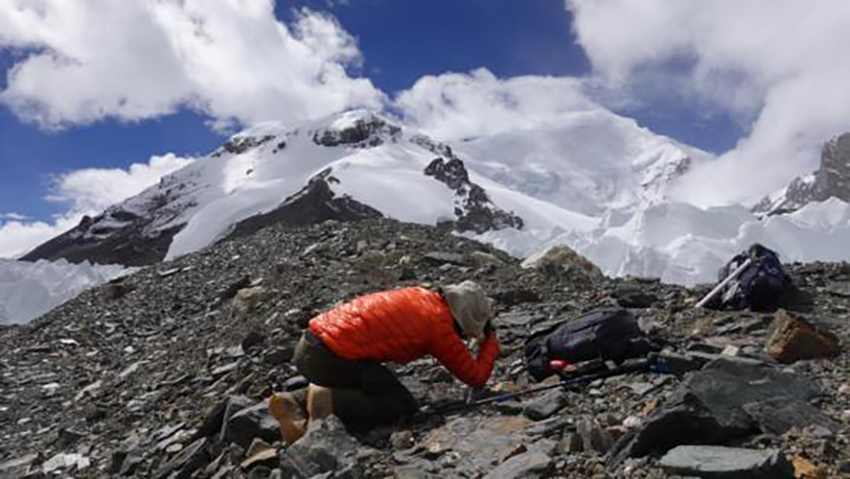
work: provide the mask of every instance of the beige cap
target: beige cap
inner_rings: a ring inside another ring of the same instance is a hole
[[[455,320],[459,323],[464,335],[468,338],[483,339],[485,327],[493,315],[491,303],[481,286],[475,282],[467,280],[459,284],[447,285],[442,288],[443,294]]]

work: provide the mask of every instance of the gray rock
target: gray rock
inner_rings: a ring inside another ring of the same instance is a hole
[[[568,454],[579,453],[583,451],[583,443],[582,439],[580,435],[576,433],[566,433],[559,444],[558,452],[562,454]]]
[[[485,479],[509,479],[522,478],[547,477],[550,473],[553,463],[552,458],[548,455],[535,449],[529,451],[511,458],[504,462],[484,476]]]
[[[226,442],[233,442],[244,448],[248,448],[256,437],[271,443],[280,440],[280,432],[278,423],[269,413],[267,404],[264,400],[252,406],[241,410],[232,415],[226,422],[226,425],[222,432]]]
[[[514,415],[521,414],[525,407],[522,403],[516,400],[507,400],[494,403],[493,406],[496,410],[503,414]]]
[[[659,298],[654,294],[647,292],[641,288],[633,286],[625,286],[619,288],[614,291],[613,296],[621,307],[628,308],[648,308],[659,302]]]
[[[281,458],[281,462],[285,478],[291,476],[297,478],[308,478],[320,474],[357,467],[356,453],[360,445],[353,437],[349,435],[341,421],[335,416],[329,416],[323,420],[312,424],[304,436],[286,449]]]
[[[661,454],[678,445],[695,443],[716,444],[757,433],[760,429],[772,427],[776,420],[769,411],[749,406],[750,411],[745,410],[745,406],[772,400],[781,400],[790,408],[805,408],[808,401],[818,393],[818,388],[810,379],[791,373],[787,373],[766,365],[754,364],[736,358],[715,360],[691,376],[676,390],[663,407],[657,410],[647,418],[642,428],[631,431],[618,441],[608,458],[608,466],[613,467],[620,464],[628,457],[641,457],[648,454]]]
[[[530,324],[536,318],[534,315],[525,313],[508,313],[500,315],[494,319],[494,324],[498,327],[524,327]]]
[[[294,346],[278,346],[266,352],[263,357],[264,361],[268,364],[276,366],[288,363],[291,361],[294,355]]]
[[[563,392],[559,390],[552,390],[544,393],[525,405],[523,412],[525,416],[533,420],[543,420],[553,415],[565,406],[566,402],[566,398]]]
[[[305,388],[309,385],[309,381],[303,376],[299,375],[290,378],[285,381],[282,386],[285,391],[292,391]]]
[[[244,351],[249,351],[253,347],[264,343],[266,339],[265,335],[262,334],[256,331],[250,331],[241,342],[241,346]]]
[[[249,407],[254,402],[243,396],[229,396],[215,405],[207,414],[202,424],[198,429],[193,439],[198,439],[203,437],[214,436],[220,432],[226,420],[236,412],[242,409]]]
[[[15,459],[11,459],[0,464],[0,475],[10,475],[7,477],[13,477],[16,475],[22,475],[28,469],[30,465],[38,459],[38,454],[31,453]]]
[[[836,425],[818,409],[808,403],[797,401],[790,401],[781,397],[759,402],[747,404],[741,406],[750,416],[758,421],[761,430],[765,433],[781,435],[795,427],[815,426],[830,432],[836,430]]]
[[[154,476],[157,479],[162,479],[168,477],[175,477],[179,479],[189,478],[197,470],[210,462],[211,458],[209,452],[209,442],[207,438],[201,438],[190,445],[175,456],[158,469]],[[171,475],[176,472],[176,476]]]
[[[393,469],[393,479],[437,479],[444,476],[437,475],[427,472],[423,469],[422,465],[404,465]]]
[[[606,430],[602,428],[594,418],[590,416],[581,416],[576,423],[577,430],[582,442],[582,448],[584,452],[594,451],[601,454],[605,453],[611,448],[612,442],[611,436]]]
[[[439,252],[430,252],[423,255],[423,260],[426,262],[435,266],[440,266],[445,264],[449,264],[463,266],[467,264],[462,254]]]
[[[272,475],[272,470],[267,466],[261,465],[253,468],[245,475],[245,479],[267,479]]]
[[[758,450],[731,448],[716,446],[678,446],[670,451],[660,460],[660,464],[665,470],[678,474],[710,479],[794,479],[794,468],[779,450]]]
[[[523,288],[518,288],[495,292],[492,297],[500,303],[509,306],[514,306],[525,303],[537,303],[541,301],[539,294],[532,290]]]

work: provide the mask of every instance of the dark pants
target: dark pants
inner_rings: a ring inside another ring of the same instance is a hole
[[[300,372],[311,383],[332,389],[333,406],[334,412],[347,426],[353,429],[369,429],[382,424],[388,424],[400,418],[414,413],[418,408],[416,401],[412,395],[389,369],[377,362],[348,360],[339,357],[323,344],[311,331],[307,330],[297,344],[294,355],[294,363]]]

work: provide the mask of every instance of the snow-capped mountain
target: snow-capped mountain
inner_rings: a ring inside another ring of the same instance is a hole
[[[291,129],[275,123],[260,124],[234,136],[207,157],[163,178],[160,183],[92,218],[85,218],[77,227],[30,252],[24,260],[65,258],[76,262],[84,260],[107,264],[143,265],[195,251],[233,234],[246,234],[274,221],[301,224],[333,219],[347,220],[380,216],[428,224],[452,222],[457,232],[474,234],[503,229],[589,231],[599,226],[601,212],[614,208],[626,211],[663,201],[670,183],[707,155],[640,128],[635,122],[604,111],[565,115],[562,121],[528,130],[468,140],[456,145],[445,144],[372,112],[360,110],[340,114]]]
[[[37,248],[22,259],[28,260],[66,258],[72,261],[91,260],[99,263],[148,264],[197,250],[234,232],[242,234],[272,220],[300,224],[332,219],[348,220],[386,215],[403,220],[432,223],[438,220],[455,220],[465,215],[464,208],[491,209],[496,216],[510,214],[500,212],[485,193],[470,197],[470,193],[483,193],[465,179],[463,192],[425,174],[426,168],[437,158],[453,159],[449,148],[418,136],[407,136],[400,127],[373,113],[357,110],[292,130],[272,123],[259,125],[234,136],[212,154],[190,166],[163,178],[160,183],[129,199],[108,209],[97,218],[86,218],[73,230]]]
[[[785,188],[762,199],[753,209],[755,213],[765,213],[770,215],[794,212],[810,203],[826,201],[830,198],[836,198],[845,202],[850,201],[850,133],[846,133],[831,140],[825,144],[822,151],[820,168],[812,173],[795,179]]]
[[[683,145],[638,126],[634,120],[601,109],[597,110],[563,113],[557,122],[465,141],[457,147],[463,157],[469,157],[471,168],[492,180],[518,191],[569,210],[597,217],[608,210],[631,211],[666,201],[671,184],[690,170],[693,164],[711,159],[705,151]]]

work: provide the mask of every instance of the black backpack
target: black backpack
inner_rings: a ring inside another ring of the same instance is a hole
[[[550,360],[564,360],[571,364],[575,364],[595,359],[612,360],[619,364],[627,359],[644,356],[654,349],[639,327],[636,319],[628,310],[617,308],[599,308],[576,318],[559,321],[542,330],[534,331],[526,342],[524,350],[526,366],[530,374],[535,380],[540,381],[556,373],[550,367]]]
[[[741,253],[737,255],[719,271],[719,281],[723,280],[749,258],[753,260],[753,264],[743,271],[737,279],[729,283],[713,305],[714,309],[731,309],[736,310],[749,308],[755,311],[772,311],[778,308],[784,294],[791,288],[791,280],[784,272],[777,253],[759,244],[753,244],[746,253]]]

